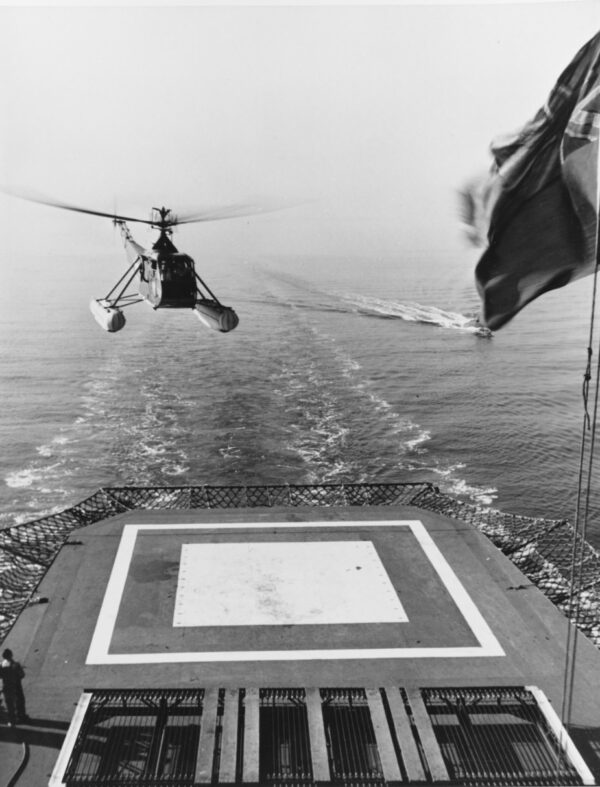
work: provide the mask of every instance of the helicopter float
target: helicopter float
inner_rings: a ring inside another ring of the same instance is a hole
[[[152,208],[150,220],[97,211],[11,192],[6,192],[30,201],[72,211],[109,218],[119,227],[129,264],[127,270],[105,297],[94,299],[90,302],[90,309],[95,319],[104,330],[113,333],[121,330],[126,324],[123,308],[145,300],[154,309],[191,309],[204,325],[211,329],[224,333],[231,331],[238,325],[239,319],[234,309],[221,303],[196,271],[194,261],[189,255],[179,252],[171,240],[173,227],[183,224],[241,217],[259,213],[248,206],[234,206],[192,215],[175,216],[169,207]],[[149,251],[135,241],[126,222],[144,223],[159,231],[159,236]],[[137,277],[137,292],[128,291]]]

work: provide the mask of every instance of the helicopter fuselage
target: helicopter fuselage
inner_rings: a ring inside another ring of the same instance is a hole
[[[193,258],[178,252],[158,252],[142,257],[139,272],[140,278],[138,288],[139,293],[154,309],[163,308],[194,308],[198,295]]]
[[[196,272],[194,262],[189,255],[179,252],[170,239],[170,226],[159,226],[161,233],[151,250],[146,249],[134,240],[123,218],[115,217],[115,224],[119,225],[129,263],[128,270],[105,298],[91,300],[90,307],[96,321],[107,331],[113,333],[122,329],[126,323],[122,309],[144,299],[155,310],[160,308],[192,310],[202,323],[213,330],[225,333],[234,329],[238,324],[239,320],[234,310],[220,302]],[[127,289],[137,277],[138,295],[126,294]],[[163,219],[169,213],[167,209],[160,210]]]
[[[129,262],[138,261],[139,282],[138,287],[139,295],[155,309],[162,308],[194,308],[199,295],[194,262],[191,257],[178,251],[166,231],[162,231],[159,237],[154,244],[151,251],[144,248],[134,240],[126,224],[122,221],[120,228]]]

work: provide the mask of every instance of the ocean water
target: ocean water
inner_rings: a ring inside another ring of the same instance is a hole
[[[121,256],[51,256],[43,260],[25,258],[3,271],[4,285],[0,295],[0,527],[25,522],[72,505],[104,485],[160,485],[430,481],[460,499],[514,513],[553,518],[574,518],[583,417],[582,391],[593,280],[588,279],[542,297],[497,334],[487,338],[470,323],[479,306],[472,279],[472,262],[459,253],[405,253],[392,258],[334,258],[196,259],[198,269],[222,300],[237,310],[241,325],[228,335],[210,332],[190,312],[152,311],[145,303],[126,309],[127,325],[119,334],[104,334],[88,311],[89,298],[103,296],[120,273]],[[600,547],[599,489],[592,489],[589,539]]]

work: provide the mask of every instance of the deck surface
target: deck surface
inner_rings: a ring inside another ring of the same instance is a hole
[[[21,761],[23,740],[30,745],[30,759],[18,785],[46,785],[83,689],[155,687],[340,687],[539,686],[560,715],[567,626],[564,616],[488,540],[467,524],[410,507],[341,508],[135,511],[76,531],[65,545],[38,590],[49,603],[27,607],[4,643],[26,667],[25,688],[31,724],[11,730],[0,726],[0,783],[6,782]],[[600,782],[600,651],[578,633],[577,670],[570,732],[592,771]]]

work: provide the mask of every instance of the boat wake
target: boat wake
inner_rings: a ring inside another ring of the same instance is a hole
[[[480,335],[485,331],[471,316],[427,306],[343,292],[303,291],[295,282],[274,278],[262,283],[261,297],[245,299],[249,317],[260,315],[256,330],[237,335],[236,344],[198,347],[185,327],[172,326],[163,334],[146,332],[142,323],[127,342],[105,353],[69,399],[55,430],[49,432],[1,474],[12,498],[0,512],[0,527],[62,509],[99,486],[187,484],[197,482],[220,484],[251,483],[354,483],[371,481],[428,480],[464,499],[490,506],[497,490],[473,486],[467,482],[465,468],[440,453],[437,431],[420,423],[403,379],[388,372],[390,357],[382,346],[380,364],[376,360],[361,367],[373,346],[361,343],[362,329],[359,319],[346,318],[342,335],[338,333],[340,315],[395,319]],[[264,303],[277,308],[264,310]]]
[[[428,306],[415,303],[406,303],[373,297],[358,295],[344,295],[343,299],[352,306],[354,311],[362,315],[384,319],[399,319],[409,322],[432,325],[437,327],[462,331],[488,338],[492,336],[492,331],[480,324],[476,315],[464,315],[460,313],[447,311],[434,306]]]
[[[269,388],[280,401],[278,412],[278,431],[287,454],[286,462],[296,483],[356,483],[373,481],[393,481],[416,478],[430,481],[444,491],[484,508],[489,507],[496,497],[497,489],[469,484],[464,475],[465,465],[439,458],[431,448],[432,432],[419,424],[401,406],[395,405],[384,395],[377,380],[371,379],[355,356],[349,354],[329,332],[310,322],[309,313],[292,304],[291,325],[306,337],[303,347],[281,362],[269,379]]]

